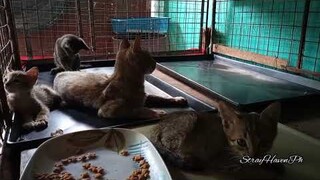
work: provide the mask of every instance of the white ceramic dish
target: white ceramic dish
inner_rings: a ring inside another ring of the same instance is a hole
[[[170,180],[172,179],[162,159],[150,141],[143,135],[137,132],[131,130],[118,128],[111,129],[109,128],[105,128],[101,129],[83,131],[67,134],[53,138],[43,143],[36,151],[28,163],[20,178],[22,180],[29,180],[33,179],[35,173],[51,173],[54,166],[54,163],[62,159],[75,155],[80,148],[86,152],[94,152],[97,154],[97,158],[89,161],[92,165],[104,167],[106,173],[102,179],[124,180],[130,175],[132,171],[138,168],[138,164],[131,160],[134,155],[141,154],[147,160],[150,165],[150,180]],[[65,170],[71,173],[76,178],[80,178],[81,173],[85,172],[82,167],[82,163],[79,162],[65,166]],[[128,156],[121,156],[117,153],[122,149],[127,149],[130,155]]]

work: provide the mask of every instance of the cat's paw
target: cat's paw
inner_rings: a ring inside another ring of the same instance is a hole
[[[48,122],[45,120],[36,120],[38,121],[33,121],[25,123],[22,125],[22,129],[25,131],[39,130],[44,129],[48,126]]]
[[[177,96],[179,97],[173,97],[174,102],[177,106],[184,107],[188,106],[188,102],[187,99],[186,99],[183,97]]]

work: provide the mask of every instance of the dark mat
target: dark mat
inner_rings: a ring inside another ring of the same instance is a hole
[[[107,127],[114,126],[126,126],[150,123],[158,120],[154,119],[105,119],[97,117],[97,110],[90,109],[86,108],[65,108],[55,110],[50,113],[49,124],[47,128],[43,130],[39,131],[34,131],[27,134],[22,134],[18,125],[16,123],[11,129],[7,143],[10,145],[14,145],[19,146],[23,149],[35,147],[47,139],[51,138],[51,133],[52,133],[60,129],[65,133],[67,133],[95,128]],[[167,112],[182,110],[191,110],[195,108],[197,110],[206,110],[213,109],[190,97],[189,98],[191,103],[191,107],[181,108],[153,108],[156,109],[161,109]],[[145,88],[147,93],[166,97],[170,97],[170,95],[153,85],[148,82],[145,82]],[[41,72],[37,83],[52,85],[54,77],[48,72]],[[114,71],[112,67],[105,67],[103,68],[91,68],[83,71],[100,72],[110,74]],[[183,92],[179,92],[174,94],[175,97],[177,95],[187,97]]]

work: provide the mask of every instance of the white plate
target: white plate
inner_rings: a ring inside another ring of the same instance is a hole
[[[67,134],[53,138],[43,143],[36,151],[28,163],[20,178],[22,180],[32,180],[35,173],[51,173],[54,166],[54,163],[62,159],[75,155],[78,150],[82,149],[86,152],[96,152],[97,158],[89,161],[92,165],[104,167],[106,173],[104,179],[124,180],[130,175],[132,171],[138,168],[137,163],[133,162],[131,158],[135,155],[140,154],[147,160],[150,165],[150,180],[170,180],[172,179],[162,159],[153,145],[145,136],[132,130],[117,128],[112,129],[108,128],[101,129],[83,131]],[[65,166],[65,170],[71,173],[75,178],[79,178],[81,173],[85,172],[82,167],[82,163],[79,162]],[[128,156],[121,156],[117,153],[122,149],[127,149],[130,155]]]

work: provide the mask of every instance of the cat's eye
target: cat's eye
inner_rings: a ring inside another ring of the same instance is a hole
[[[237,139],[237,144],[242,147],[246,147],[246,143],[244,139]]]

